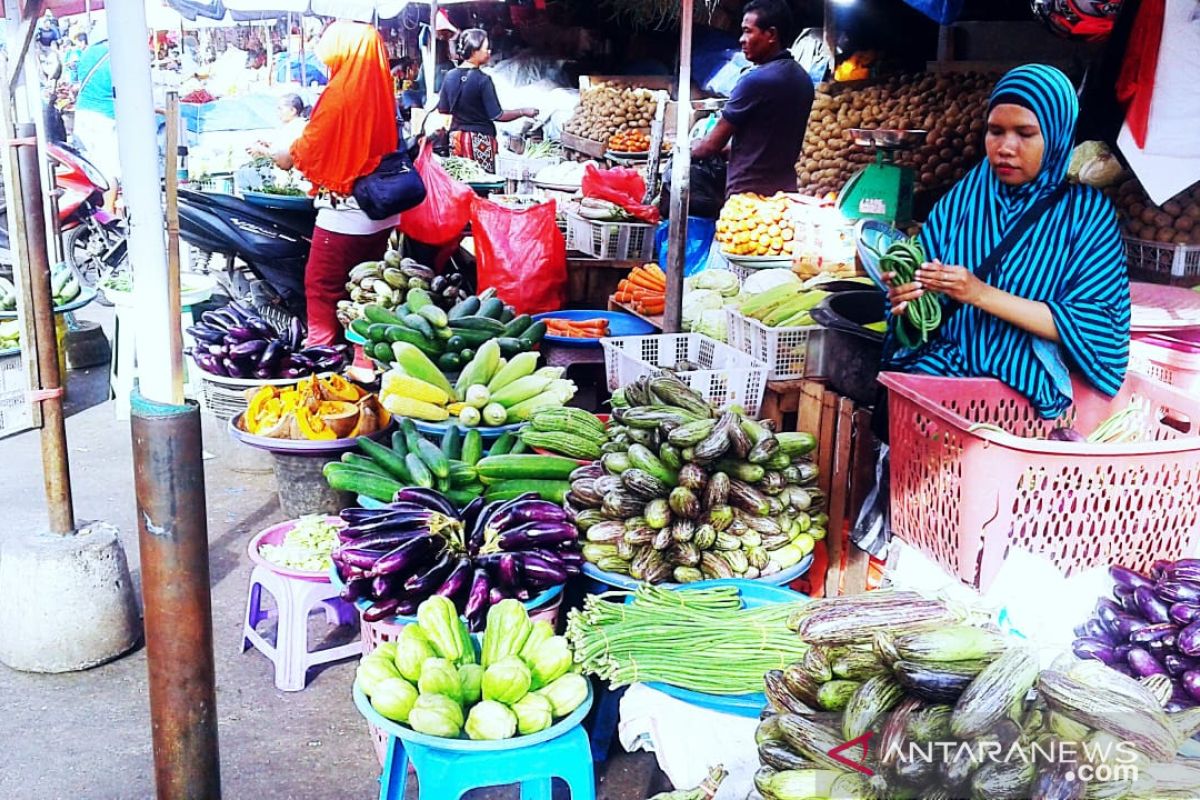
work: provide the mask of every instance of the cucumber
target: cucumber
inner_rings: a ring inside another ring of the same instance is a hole
[[[433,488],[435,483],[434,477],[423,461],[414,453],[409,452],[405,458],[405,464],[412,477],[412,483],[423,488]]]
[[[542,320],[538,320],[531,325],[521,334],[521,338],[534,344],[539,343],[544,337],[547,331],[546,323]]]
[[[460,458],[462,441],[457,426],[451,425],[447,427],[441,441],[441,449],[446,455],[448,459],[456,459]]]
[[[327,482],[332,489],[366,496],[382,502],[391,502],[397,492],[404,488],[403,484],[391,479],[357,467],[339,462],[329,462],[322,471]]]
[[[507,358],[510,358],[520,353],[531,349],[531,345],[520,339],[509,337],[500,337],[495,340],[500,347],[501,355]]]
[[[518,338],[533,324],[532,316],[526,314],[522,314],[514,318],[504,326],[502,336]]]
[[[452,337],[447,342],[447,349],[461,349],[451,346],[450,342],[456,342],[456,339],[462,339],[462,347],[471,347],[476,348],[488,341],[495,338],[495,334],[491,332],[451,326]]]
[[[382,342],[381,343],[369,344],[363,349],[369,349],[370,354],[376,359],[384,363],[392,363],[395,359],[390,343]]]
[[[400,322],[400,319],[390,311],[377,304],[369,304],[363,308],[363,314],[366,320],[371,323],[388,324],[396,324]]]
[[[413,477],[404,462],[403,454],[398,454],[368,437],[360,436],[356,441],[359,449],[384,470],[400,481],[409,482]]]
[[[476,296],[471,296],[456,304],[447,314],[449,320],[454,320],[477,313],[480,307],[481,303],[480,299]]]
[[[557,480],[565,480],[580,466],[577,460],[554,455],[512,454],[511,449],[508,454],[497,455],[492,454],[480,460],[475,466],[482,482],[491,483],[507,480],[534,479]]]
[[[516,315],[514,310],[511,306],[505,305],[504,309],[501,314],[499,320],[506,325],[514,319]]]
[[[405,304],[411,312],[417,312],[424,307],[433,304],[432,296],[422,288],[415,288],[408,291]]]
[[[514,442],[513,446],[508,453],[512,455],[524,454],[530,451],[523,439],[518,438],[516,442]]]
[[[433,327],[422,315],[414,313],[408,313],[401,319],[405,326],[420,334],[430,341],[436,337]]]
[[[390,342],[387,336],[388,330],[396,325],[392,323],[373,323],[368,326],[365,336],[372,342]]]
[[[359,336],[365,339],[369,339],[368,332],[372,323],[368,320],[364,318],[360,318],[352,321],[350,325],[350,329]]]
[[[428,468],[433,475],[439,478],[445,478],[449,476],[449,460],[446,454],[439,448],[419,434],[411,420],[404,419],[401,423],[410,456],[416,455]]]
[[[449,329],[452,335],[446,340],[445,345],[447,351],[459,353],[468,347],[467,341],[463,336],[453,333],[452,329]]]
[[[469,465],[461,461],[452,461],[449,479],[452,486],[462,486],[478,482],[477,472],[474,466]]]
[[[452,372],[461,370],[465,362],[462,356],[459,352],[453,352],[452,348],[437,358],[437,366],[445,372]]]
[[[498,298],[493,296],[483,301],[478,312],[478,316],[483,317],[487,317],[498,321],[505,308],[505,304]]]
[[[462,443],[461,458],[464,463],[470,466],[475,466],[482,456],[483,449],[482,444],[482,436],[478,430],[472,428],[465,436]]]
[[[455,319],[451,327],[457,331],[466,330],[486,331],[493,337],[502,335],[505,330],[505,325],[494,319],[480,316],[472,316]]]
[[[403,431],[398,429],[392,434],[391,449],[399,458],[403,459],[407,454],[407,444]]]
[[[498,455],[504,455],[509,453],[513,445],[517,440],[516,435],[511,432],[505,432],[494,441],[489,451],[489,456]]]
[[[450,489],[443,494],[452,504],[461,509],[482,495],[484,491],[483,485],[477,482]]]
[[[340,459],[341,463],[361,469],[365,471],[371,471],[390,479],[395,478],[381,464],[376,462],[370,458],[353,452],[346,452],[341,455]]]
[[[466,346],[460,353],[464,366],[472,360],[476,354],[476,350]]]
[[[448,325],[448,316],[445,311],[435,305],[430,304],[421,308],[417,313],[427,321],[433,328],[446,328]]]
[[[524,479],[522,480],[505,480],[487,487],[485,498],[488,501],[500,500],[505,501],[510,500],[530,492],[537,493],[542,499],[555,503],[562,503],[570,489],[570,481],[560,480],[546,480]]]

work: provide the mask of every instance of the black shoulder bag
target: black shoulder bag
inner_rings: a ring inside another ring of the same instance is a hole
[[[988,255],[975,272],[976,277],[984,283],[988,283],[1002,260],[1025,233],[1068,192],[1068,185],[1065,181],[1032,205]],[[879,386],[872,421],[873,432],[881,441],[888,442],[888,416],[887,389]],[[951,300],[944,304],[942,326],[946,325],[963,305],[957,301]],[[922,351],[918,350],[905,358],[891,362],[890,367],[903,371],[915,362]]]

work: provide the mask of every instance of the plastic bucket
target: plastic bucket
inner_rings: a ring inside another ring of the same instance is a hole
[[[303,455],[275,452],[271,454],[281,510],[291,519],[310,514],[337,515],[342,509],[353,505],[353,494],[334,490],[330,488],[322,472],[324,466],[331,458],[326,454]]]
[[[819,347],[809,349],[808,357],[811,362],[806,368],[805,373],[826,378],[834,390],[860,404],[874,405],[878,392],[877,378],[880,370],[883,346],[883,334],[866,329],[864,325],[885,320],[884,295],[877,291],[849,291],[832,294],[821,302],[811,313],[814,320],[826,330],[821,338]]]

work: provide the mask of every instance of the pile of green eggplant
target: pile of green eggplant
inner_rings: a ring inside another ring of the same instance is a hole
[[[881,591],[859,596],[815,601],[794,612],[787,623],[810,647],[801,661],[764,676],[768,703],[756,734],[761,767],[754,781],[765,800],[810,800],[814,798],[925,798],[974,800],[1120,798],[1194,798],[1200,796],[1200,768],[1175,757],[1182,743],[1200,729],[1200,713],[1194,708],[1173,714],[1164,710],[1172,689],[1163,675],[1138,681],[1094,661],[1080,661],[1067,654],[1043,671],[1037,655],[1022,641],[989,628],[968,625],[946,604],[911,592]],[[869,740],[868,748],[845,744]]]
[[[389,310],[404,305],[409,290],[420,290],[429,294],[434,304],[447,311],[460,301],[470,296],[469,285],[462,273],[452,271],[442,275],[412,259],[403,257],[400,251],[400,236],[396,234],[391,237],[387,251],[381,260],[363,262],[350,269],[345,286],[349,299],[337,303],[337,318],[344,327],[348,327],[353,320],[362,318],[365,306],[374,304]]]
[[[792,567],[805,558],[825,534],[828,517],[820,511],[824,499],[815,485],[818,470],[806,456],[815,448],[815,438],[806,433],[775,433],[768,424],[751,419],[735,408],[720,412],[670,372],[642,378],[614,394],[614,408],[599,461],[576,472],[566,501],[586,539],[584,557],[603,570],[654,583],[668,582],[687,583],[704,579],[765,577]]]

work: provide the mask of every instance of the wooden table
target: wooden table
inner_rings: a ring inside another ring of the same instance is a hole
[[[630,314],[654,326],[657,330],[661,332],[663,327],[663,315],[645,315],[636,311],[630,305],[616,301],[610,296],[608,300],[607,309],[610,311],[618,311]]]

